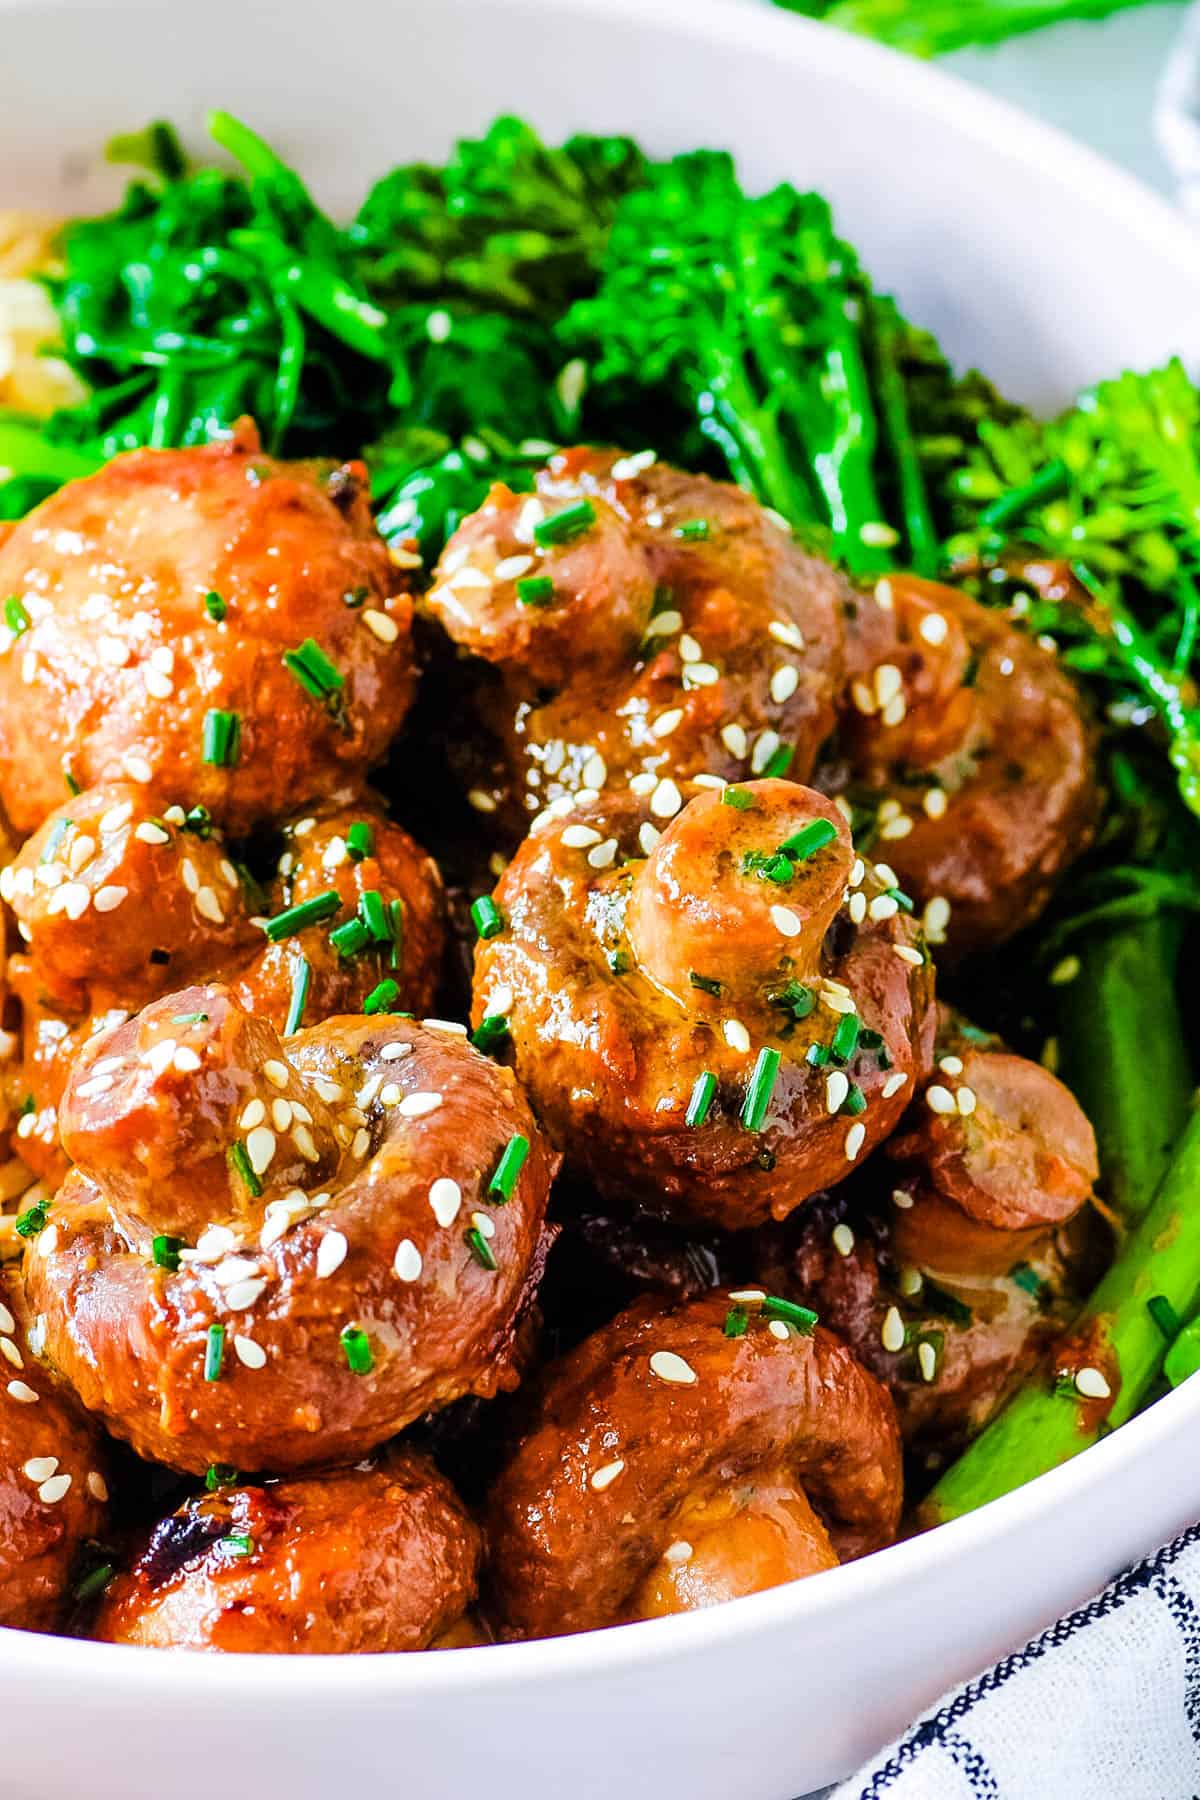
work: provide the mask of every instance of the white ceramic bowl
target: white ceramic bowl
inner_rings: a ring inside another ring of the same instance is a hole
[[[633,131],[654,151],[712,143],[736,150],[750,182],[786,177],[827,192],[870,269],[961,359],[977,361],[1013,395],[1051,407],[1092,377],[1179,351],[1200,362],[1200,245],[1160,200],[1065,139],[927,68],[761,7],[709,0],[345,0],[213,0],[177,7],[150,0],[0,0],[0,205],[30,202],[79,211],[114,192],[95,154],[109,134],[165,114],[197,134],[204,109],[219,103],[245,116],[297,161],[330,204],[350,205],[367,179],[403,157],[437,154],[501,110],[521,110],[551,135],[579,128]],[[0,1631],[0,1685],[7,1729],[0,1750],[0,1794],[11,1800],[85,1792],[97,1800],[197,1800],[264,1792],[311,1800],[388,1792],[425,1800],[612,1799],[781,1800],[842,1773],[912,1720],[941,1689],[1027,1635],[1200,1513],[1200,1380],[1069,1465],[974,1516],[845,1569],[698,1615],[531,1645],[402,1658],[282,1659],[172,1657]]]

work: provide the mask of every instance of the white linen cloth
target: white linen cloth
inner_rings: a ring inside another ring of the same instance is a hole
[[[946,1695],[925,1717],[849,1781],[832,1790],[828,1800],[1200,1800],[1200,1525],[1126,1571],[1098,1596],[980,1675]]]

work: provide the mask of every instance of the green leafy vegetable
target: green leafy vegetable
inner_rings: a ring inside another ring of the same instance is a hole
[[[1097,19],[1145,2],[1141,0],[775,0],[788,9],[923,57],[937,56],[972,44],[992,44],[1014,35],[1070,20]]]

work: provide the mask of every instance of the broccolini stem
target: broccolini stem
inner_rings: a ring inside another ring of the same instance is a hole
[[[1011,525],[1035,507],[1066,492],[1069,484],[1069,472],[1062,460],[1054,459],[1037,472],[1029,481],[1004,493],[979,514],[979,523],[984,529],[995,530]]]
[[[61,483],[93,473],[101,464],[104,457],[68,444],[50,440],[37,422],[17,415],[0,413],[0,469],[10,471],[13,476],[28,476]]]
[[[912,433],[904,381],[900,370],[895,310],[891,303],[870,301],[877,392],[879,396],[881,419],[896,468],[910,566],[921,576],[932,577],[938,575],[941,563],[940,541],[931,510],[921,462]]]
[[[715,356],[707,392],[698,396],[701,430],[723,446],[736,481],[750,488],[762,502],[776,510],[794,526],[811,525],[818,516],[813,497],[802,474],[795,469],[773,413],[761,405],[739,357],[720,349]]]
[[[1095,1442],[1103,1429],[1126,1421],[1145,1397],[1161,1365],[1167,1342],[1145,1305],[1152,1296],[1164,1295],[1179,1317],[1188,1318],[1200,1303],[1200,1209],[1194,1202],[1200,1179],[1200,1113],[1193,1111],[1163,1171],[1163,1137],[1153,1119],[1161,1103],[1179,1117],[1188,1062],[1173,1000],[1151,1019],[1138,996],[1133,1020],[1128,1009],[1140,982],[1147,985],[1147,1003],[1172,993],[1177,941],[1166,922],[1147,921],[1106,934],[1089,949],[1089,987],[1080,975],[1078,1001],[1064,1016],[1064,1065],[1075,1074],[1082,1070],[1085,1099],[1100,1110],[1096,1125],[1107,1155],[1110,1190],[1133,1225],[1107,1272],[1055,1352],[942,1477],[917,1511],[919,1522],[928,1527],[962,1515],[1046,1472]],[[1179,1064],[1161,1095],[1139,1069],[1134,1076],[1140,1100],[1125,1104],[1115,1089],[1134,1069],[1129,1055],[1139,1042],[1160,1070],[1169,1056]],[[1055,1376],[1087,1366],[1110,1373],[1111,1403],[1061,1392]],[[1148,1027],[1133,1036],[1139,1019]]]

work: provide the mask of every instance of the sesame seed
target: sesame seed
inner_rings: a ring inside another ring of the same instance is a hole
[[[360,1128],[354,1135],[351,1148],[354,1156],[360,1158],[366,1155],[370,1147],[370,1133],[364,1128]]]
[[[976,1111],[977,1099],[974,1089],[965,1085],[956,1090],[956,1104],[959,1115],[963,1117],[969,1117]]]
[[[903,722],[907,712],[907,704],[903,693],[896,695],[883,709],[880,716],[882,724],[886,727],[893,728]]]
[[[895,664],[885,663],[878,666],[874,672],[873,682],[875,698],[880,707],[885,707],[903,691],[903,677],[900,669]]]
[[[724,1020],[722,1029],[725,1040],[729,1047],[742,1054],[749,1053],[751,1042],[749,1032],[741,1022],[735,1019]]]
[[[744,727],[736,723],[731,723],[722,727],[720,734],[723,743],[730,754],[739,759],[744,759],[747,753],[748,741]]]
[[[105,885],[97,891],[93,903],[97,913],[106,914],[119,908],[128,896],[128,888],[118,885]]]
[[[614,1482],[624,1469],[625,1463],[623,1459],[616,1459],[595,1471],[591,1477],[590,1484],[594,1491],[603,1491]]]
[[[22,1404],[29,1404],[36,1403],[39,1397],[36,1391],[23,1381],[14,1379],[7,1384],[7,1391],[11,1398]]]
[[[561,841],[565,847],[573,849],[585,849],[600,842],[602,834],[591,827],[579,823],[565,827],[561,836]]]
[[[630,479],[655,463],[657,459],[657,453],[649,448],[618,459],[613,463],[610,471],[613,478],[619,480]]]
[[[439,1177],[431,1185],[428,1196],[430,1205],[438,1224],[443,1227],[449,1227],[457,1217],[462,1203],[461,1190],[457,1182],[447,1177]]]
[[[835,989],[826,988],[822,992],[821,998],[824,1005],[831,1011],[840,1015],[856,1011],[856,1003],[850,995]]]
[[[722,793],[728,784],[725,778],[715,774],[706,772],[701,772],[694,775],[692,779],[696,786],[711,789]]]
[[[926,1103],[931,1111],[939,1115],[949,1115],[955,1113],[957,1109],[953,1093],[943,1085],[934,1083],[928,1087],[925,1094]]]
[[[442,1094],[433,1092],[416,1092],[407,1095],[400,1103],[397,1110],[401,1116],[412,1118],[426,1116],[439,1108],[442,1103]]]
[[[243,1335],[235,1335],[233,1342],[234,1351],[240,1363],[251,1370],[259,1370],[265,1366],[268,1357],[264,1348],[252,1339]]]
[[[901,1268],[898,1278],[898,1284],[899,1290],[903,1296],[910,1298],[917,1296],[922,1291],[924,1278],[920,1270],[911,1265],[906,1265]]]
[[[682,721],[684,715],[682,708],[675,708],[662,713],[654,722],[651,727],[652,732],[655,737],[661,739],[666,737],[673,733]]]
[[[399,1060],[411,1053],[412,1045],[402,1041],[390,1041],[380,1047],[379,1054],[381,1060],[388,1062]]]
[[[649,856],[660,839],[661,834],[656,827],[646,821],[640,826],[638,834],[638,843],[643,855]]]
[[[181,1046],[175,1051],[172,1061],[172,1066],[178,1073],[192,1073],[198,1071],[201,1066],[201,1060],[198,1054],[188,1046]]]
[[[217,895],[212,886],[201,886],[195,896],[196,911],[203,917],[214,923],[220,924],[224,922],[224,913]]]
[[[603,757],[598,752],[594,752],[588,757],[581,770],[581,775],[583,782],[587,787],[599,790],[604,786],[607,779],[607,768]]]
[[[896,1306],[890,1306],[886,1312],[881,1329],[881,1341],[884,1349],[892,1353],[897,1353],[903,1349],[905,1341],[905,1328],[900,1314]]]
[[[1076,979],[1081,971],[1081,963],[1079,957],[1075,955],[1070,955],[1063,958],[1052,970],[1049,977],[1050,984],[1056,986],[1068,985]]]
[[[772,1336],[781,1341],[787,1341],[790,1336],[788,1325],[782,1320],[774,1319],[769,1321],[768,1328]]]
[[[894,1205],[901,1210],[911,1209],[914,1203],[912,1194],[902,1189],[894,1189],[891,1197]]]
[[[36,1242],[37,1253],[44,1258],[50,1257],[57,1250],[59,1239],[58,1226],[52,1224],[42,1231]]]
[[[292,1134],[293,1143],[301,1156],[310,1163],[315,1163],[321,1160],[311,1133],[305,1124],[294,1127]]]
[[[348,1243],[344,1234],[336,1230],[331,1230],[321,1237],[316,1256],[316,1274],[321,1280],[333,1274],[345,1261],[348,1250]]]
[[[923,966],[924,959],[921,953],[912,947],[904,945],[893,945],[895,955],[911,966],[918,967]]]
[[[777,733],[768,729],[758,735],[751,756],[751,772],[758,774],[762,772],[780,746],[781,740]]]
[[[855,1241],[854,1233],[850,1226],[843,1222],[835,1226],[832,1233],[832,1242],[837,1253],[843,1257],[849,1257],[853,1252]]]
[[[684,688],[705,687],[716,685],[720,679],[720,673],[717,667],[709,662],[696,662],[688,666],[684,672]]]
[[[660,1350],[653,1353],[648,1361],[652,1373],[661,1380],[669,1384],[692,1385],[697,1381],[696,1373],[686,1361],[674,1352]]]
[[[153,771],[149,762],[145,757],[135,753],[126,753],[122,759],[122,765],[125,773],[133,780],[143,785],[148,785],[153,779]]]
[[[493,1219],[488,1215],[480,1211],[476,1211],[471,1214],[471,1223],[474,1229],[478,1231],[482,1237],[489,1239],[494,1238],[496,1229]]]
[[[1108,1399],[1111,1395],[1111,1386],[1102,1371],[1092,1366],[1084,1366],[1077,1371],[1074,1378],[1074,1384],[1078,1393],[1087,1399]]]
[[[253,1170],[256,1175],[262,1175],[269,1166],[275,1154],[277,1141],[274,1133],[264,1125],[259,1125],[248,1132],[246,1140],[246,1150]]]
[[[363,623],[380,642],[389,645],[395,642],[399,634],[399,626],[391,617],[375,608],[366,608],[361,615]]]
[[[419,1277],[422,1269],[422,1256],[412,1239],[404,1238],[398,1246],[393,1261],[393,1270],[398,1279],[407,1283],[415,1282]]]
[[[250,1130],[264,1122],[266,1117],[266,1110],[263,1100],[254,1097],[244,1108],[239,1119],[239,1127],[244,1130]]]
[[[789,938],[797,936],[803,928],[803,920],[795,911],[780,905],[773,905],[770,909],[770,917],[774,926],[784,937]]]
[[[109,1494],[108,1486],[103,1476],[97,1471],[90,1471],[86,1478],[86,1485],[91,1496],[102,1503],[108,1502]]]
[[[908,815],[901,815],[889,819],[880,829],[881,838],[890,841],[898,841],[908,836],[913,828],[913,821]]]
[[[679,653],[682,660],[686,663],[694,663],[699,662],[703,654],[700,644],[691,634],[684,634],[679,640]]]
[[[922,806],[927,816],[933,819],[939,819],[945,815],[948,803],[948,798],[945,789],[934,787],[927,790],[923,797]]]
[[[68,859],[69,868],[73,874],[78,874],[91,859],[97,848],[95,839],[89,835],[81,834],[75,838],[71,844]]]
[[[196,1259],[207,1262],[219,1260],[236,1246],[238,1241],[234,1234],[228,1227],[217,1225],[207,1227],[200,1236],[195,1247]]]
[[[257,1271],[257,1263],[250,1258],[234,1255],[224,1258],[213,1271],[214,1278],[221,1287],[230,1287],[253,1276]]]
[[[832,1115],[838,1112],[848,1096],[849,1090],[849,1079],[841,1070],[834,1070],[827,1075],[825,1085],[827,1111]]]
[[[468,793],[468,801],[474,810],[486,814],[494,814],[497,809],[497,802],[494,797],[483,790],[478,788],[473,788]]]
[[[534,557],[526,552],[500,559],[495,566],[492,577],[497,581],[506,581],[515,580],[524,575],[534,566]]]
[[[674,781],[669,778],[665,778],[657,783],[649,802],[651,812],[657,817],[667,819],[674,817],[679,811],[682,805],[682,796]]]
[[[16,1343],[10,1337],[0,1337],[0,1352],[11,1365],[19,1369],[24,1368],[24,1359]]]
[[[65,910],[69,919],[76,921],[81,918],[91,904],[91,891],[81,882],[69,882],[57,890],[55,897],[61,910]]]
[[[919,634],[924,641],[933,646],[938,646],[946,640],[949,628],[947,619],[939,613],[933,613],[924,617],[919,628]]]
[[[801,651],[805,646],[805,640],[799,628],[789,621],[774,618],[768,626],[768,633],[776,641]]]
[[[693,1548],[690,1542],[681,1539],[673,1542],[663,1554],[663,1560],[672,1565],[684,1563],[691,1559]]]
[[[643,798],[653,791],[657,784],[658,779],[653,773],[643,772],[631,778],[629,783],[630,791]]]
[[[0,1301],[0,1332],[7,1333],[13,1333],[16,1328],[14,1316],[7,1307]]]
[[[58,1458],[53,1456],[32,1458],[23,1465],[23,1473],[32,1483],[39,1484],[53,1476],[58,1467]]]
[[[851,893],[848,904],[848,914],[854,924],[860,924],[864,921],[867,911],[867,903],[866,896],[859,890]]]
[[[682,616],[677,610],[667,609],[653,617],[646,626],[644,637],[648,639],[661,636],[670,636],[681,630],[683,621]]]
[[[895,917],[899,909],[897,901],[891,896],[883,893],[872,900],[868,909],[870,918],[877,922],[882,922]]]
[[[904,1072],[896,1071],[888,1076],[881,1091],[883,1099],[889,1099],[904,1088],[908,1078]]]
[[[852,888],[857,888],[863,881],[865,874],[865,865],[861,858],[856,857],[852,866],[848,880],[848,885]]]
[[[851,1126],[847,1133],[844,1146],[846,1160],[851,1161],[855,1160],[860,1152],[865,1140],[866,1126],[859,1120]]]
[[[871,689],[861,681],[854,681],[851,685],[851,696],[856,709],[861,714],[868,717],[873,715],[877,709],[874,695]]]
[[[238,1311],[246,1310],[253,1306],[264,1290],[267,1284],[264,1278],[254,1278],[237,1283],[227,1289],[224,1296],[226,1304],[231,1310]]]
[[[597,870],[609,867],[615,859],[618,848],[617,840],[612,837],[589,851],[587,857],[588,865]]]
[[[38,1498],[47,1505],[56,1504],[65,1498],[72,1485],[72,1477],[69,1473],[55,1474],[38,1487]]]
[[[956,1077],[963,1073],[964,1065],[961,1058],[956,1055],[948,1054],[938,1059],[938,1066],[941,1071],[948,1075]]]
[[[927,1383],[932,1383],[935,1378],[937,1370],[937,1356],[934,1346],[926,1341],[920,1341],[917,1347],[917,1356],[919,1371],[923,1380]]]
[[[929,941],[933,943],[944,943],[946,934],[951,912],[950,902],[943,896],[938,895],[930,899],[924,910],[922,922]]]

